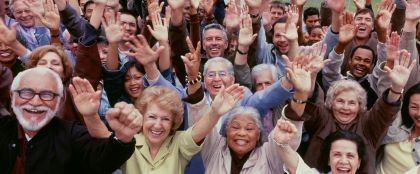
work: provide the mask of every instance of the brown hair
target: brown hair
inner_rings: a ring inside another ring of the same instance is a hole
[[[135,106],[140,112],[143,116],[145,114],[149,105],[153,103],[157,105],[161,108],[168,111],[172,114],[173,118],[173,124],[171,130],[171,134],[174,134],[177,129],[179,128],[183,121],[183,106],[180,97],[177,92],[167,87],[159,86],[153,86],[145,89],[140,98],[135,102]]]
[[[72,65],[65,54],[63,49],[60,47],[50,45],[46,45],[37,48],[33,50],[31,55],[26,63],[26,68],[31,68],[36,67],[40,59],[45,55],[50,52],[56,53],[61,59],[63,66],[63,71],[64,76],[62,80],[64,85],[68,84],[72,76],[73,71],[73,67]]]

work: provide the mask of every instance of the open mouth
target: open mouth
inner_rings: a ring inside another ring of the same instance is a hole
[[[235,144],[242,146],[246,145],[247,143],[248,145],[248,141],[247,140],[237,139],[238,140],[234,140]]]
[[[348,168],[341,167],[337,168],[337,172],[340,174],[347,174],[351,172],[352,171]]]

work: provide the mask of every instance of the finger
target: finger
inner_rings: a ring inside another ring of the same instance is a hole
[[[125,42],[125,44],[128,48],[129,47],[130,50],[134,50],[134,51],[138,48],[130,42]],[[124,52],[130,54],[134,55],[135,54],[129,51]]]
[[[81,88],[79,81],[81,80],[80,77],[75,77],[72,79],[72,83],[74,88],[77,93],[77,94],[81,94],[83,91]]]
[[[149,32],[153,34],[154,32],[154,31],[149,24],[148,26],[147,24],[147,27],[149,31]]]
[[[85,88],[86,92],[91,92],[89,93],[94,92],[95,92],[95,91],[91,84],[87,79],[83,79],[82,83],[83,81],[84,90]]]
[[[417,64],[417,60],[413,60],[411,63],[411,64],[408,69],[409,69],[409,71],[410,73]]]
[[[120,109],[114,108],[110,108],[106,113],[106,120],[109,122],[111,122],[118,119],[118,117],[120,114]]]
[[[190,53],[195,53],[195,50],[191,41],[189,37],[187,36],[186,40]]]
[[[74,99],[76,97],[78,93],[77,92],[73,85],[71,84],[70,83],[69,88],[70,92]]]
[[[142,47],[142,43],[141,45],[139,38],[138,40],[138,37],[134,36],[130,36],[129,39],[131,42],[130,43],[134,45],[135,45],[136,48],[138,48]]]
[[[384,66],[384,69],[387,74],[388,74],[392,71],[388,66]]]

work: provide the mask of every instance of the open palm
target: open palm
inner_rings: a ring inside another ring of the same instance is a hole
[[[72,94],[74,103],[81,115],[86,116],[91,116],[95,115],[98,111],[100,100],[101,91],[94,91],[93,87],[91,85],[88,80],[84,79],[82,79],[79,77],[74,77],[72,81],[73,82],[70,86],[69,88],[71,93]]]
[[[226,88],[222,87],[219,92],[216,96],[212,103],[212,110],[221,116],[233,108],[236,104],[242,97],[243,95],[244,89],[243,87],[238,85],[237,83]]]

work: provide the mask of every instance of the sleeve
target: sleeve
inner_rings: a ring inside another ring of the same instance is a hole
[[[64,24],[66,28],[72,36],[74,36],[78,38],[82,36],[84,32],[84,25],[88,23],[88,22],[81,17],[82,16],[77,15],[76,11],[67,3],[65,8],[64,10],[59,12],[62,23]]]
[[[220,144],[225,143],[227,142],[223,141],[224,137],[223,137],[217,132],[217,128],[215,126],[212,131],[207,135],[204,141],[202,151],[201,149],[201,154],[204,164],[204,166],[208,166],[213,157],[213,154],[223,150],[224,149],[220,149]]]
[[[147,73],[144,77],[145,81],[146,80],[145,86],[147,87],[150,86],[164,86],[170,88],[178,93],[181,98],[183,98],[187,96],[185,90],[174,86],[160,74],[159,75],[157,78],[158,79],[148,79]]]
[[[234,73],[236,82],[251,89],[252,88],[251,71],[251,70],[248,64],[244,64],[246,65],[234,65]]]
[[[209,104],[208,104],[205,95],[202,99],[202,100],[195,104],[187,104],[188,112],[188,125],[194,125],[203,115],[203,113],[207,113],[211,108]]]
[[[298,155],[299,157],[298,166],[297,164],[296,174],[319,174],[319,173],[316,169],[312,168],[309,167],[304,161],[301,157],[302,156]],[[286,174],[290,174],[291,173],[287,170],[285,166],[283,166],[284,170]]]
[[[324,104],[314,104],[310,102],[307,102],[305,108],[303,115],[300,118],[293,110],[290,106],[285,106],[284,109],[284,116],[291,120],[296,121],[304,121],[305,123],[305,130],[311,134],[314,134],[319,127],[326,124],[330,115],[329,111],[322,105]]]
[[[197,145],[194,141],[192,137],[192,130],[195,125],[193,125],[185,131],[180,134],[179,137],[175,137],[181,142],[179,143],[180,151],[181,153],[184,158],[189,160],[193,157],[192,156],[199,152],[202,148],[204,143],[201,143],[201,145]]]
[[[367,140],[371,141],[375,148],[380,146],[384,135],[388,128],[394,120],[397,113],[400,109],[400,104],[401,104],[400,100],[394,103],[390,103],[386,101],[389,91],[389,89],[383,93],[382,97],[378,98],[375,103],[373,107],[368,111],[367,115],[362,117],[362,126],[364,134]]]
[[[381,68],[381,63],[386,61],[386,44],[379,42],[378,41],[377,50],[377,54],[378,52],[377,58],[378,56],[377,62],[373,70],[372,75],[369,75],[369,81],[370,85],[377,95],[380,95],[381,93],[379,90],[378,86],[381,86],[381,84],[378,84],[379,80],[379,75],[383,75],[387,76],[383,70]]]
[[[270,109],[284,102],[293,96],[294,92],[293,90],[287,89],[280,85],[281,81],[277,81],[269,87],[264,90],[260,91],[257,92],[249,97],[244,97],[244,102],[243,104],[247,106],[251,106],[257,109],[262,116]],[[249,89],[245,89],[250,93]]]
[[[403,32],[400,42],[400,49],[405,49],[411,54],[410,61],[417,60],[417,64],[416,64],[411,72],[407,83],[405,87],[405,90],[407,90],[413,86],[420,81],[420,69],[419,64],[420,64],[419,60],[419,56],[418,51],[416,45],[416,33],[414,32]]]
[[[185,54],[189,52],[188,46],[186,42],[187,32],[186,24],[185,19],[182,24],[183,25],[177,26],[170,25],[169,28],[169,41],[172,53],[171,55],[172,59],[172,64],[175,70],[177,76],[181,82],[185,81],[186,70],[183,62],[180,56]]]
[[[103,78],[104,84],[104,88],[106,92],[109,102],[111,106],[114,106],[121,97],[124,92],[124,75],[127,71],[126,67],[125,66],[121,66],[119,70],[115,71],[109,71],[104,67],[102,67]]]
[[[337,54],[333,49],[329,54],[328,58],[330,61],[322,70],[322,80],[324,89],[328,90],[332,83],[336,81],[340,80],[343,78],[341,74],[340,75],[341,69],[341,64],[343,63],[344,53],[340,54]]]
[[[0,105],[3,104],[3,106],[8,106],[10,101],[10,94],[9,92],[11,84],[12,84],[13,78],[11,70],[2,64],[0,63],[0,101]]]
[[[327,59],[330,53],[333,49],[336,44],[338,43],[339,35],[338,33],[333,33],[331,27],[329,27],[326,35],[323,40],[323,43],[327,45],[326,53],[324,57],[324,59]]]

